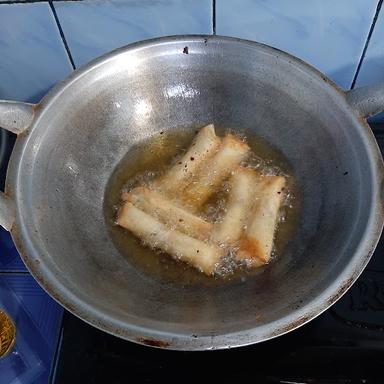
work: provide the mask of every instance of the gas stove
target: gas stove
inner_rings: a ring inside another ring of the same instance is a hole
[[[9,356],[0,361],[0,383],[8,383],[13,381],[4,381],[3,377],[17,377],[16,370],[20,368],[20,372],[31,372],[33,364],[40,360],[41,371],[35,380],[21,376],[20,383],[45,383],[48,379],[54,383],[110,383],[179,381],[194,382],[205,380],[214,380],[221,383],[247,381],[267,383],[383,383],[384,362],[384,236],[381,240],[369,264],[353,287],[331,308],[306,325],[281,337],[253,346],[220,351],[196,352],[178,352],[148,348],[119,339],[98,330],[75,317],[55,303],[38,287],[21,262],[8,234],[0,231],[0,305],[9,313],[16,323],[18,336],[15,348]],[[384,125],[373,125],[374,131],[382,152],[384,151]],[[9,137],[0,174],[3,181],[6,160],[12,146],[13,137]]]

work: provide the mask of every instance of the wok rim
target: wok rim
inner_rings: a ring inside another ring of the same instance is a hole
[[[58,83],[37,105],[35,121],[27,131],[19,136],[12,154],[7,173],[6,191],[14,200],[18,208],[20,198],[17,186],[21,167],[21,160],[28,145],[29,134],[37,124],[41,115],[71,84],[90,71],[123,53],[160,44],[177,43],[183,44],[205,42],[229,42],[247,45],[259,50],[263,50],[289,60],[295,65],[323,82],[344,100],[345,105],[361,129],[365,147],[369,155],[371,171],[375,181],[370,214],[368,223],[353,256],[331,285],[314,297],[306,304],[299,308],[290,312],[287,316],[263,325],[227,334],[192,335],[166,333],[158,330],[121,321],[88,304],[57,279],[52,271],[41,263],[36,262],[40,257],[38,249],[34,249],[29,232],[18,209],[15,224],[11,231],[12,237],[23,261],[32,275],[42,288],[63,307],[84,321],[108,333],[133,342],[159,348],[178,350],[194,350],[223,349],[244,346],[268,340],[287,333],[305,324],[325,311],[339,299],[352,285],[360,275],[369,261],[379,240],[384,225],[384,215],[381,190],[384,171],[382,156],[370,127],[347,103],[344,92],[322,73],[303,61],[287,53],[264,44],[237,38],[207,35],[182,35],[157,38],[138,42],[118,48],[95,59],[71,73],[65,80]]]

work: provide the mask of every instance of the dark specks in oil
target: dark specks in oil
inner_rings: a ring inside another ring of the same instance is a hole
[[[120,204],[121,193],[139,184],[147,184],[157,176],[162,174],[170,165],[176,162],[180,164],[179,158],[189,146],[196,133],[194,129],[161,131],[150,139],[132,148],[123,159],[110,178],[105,194],[104,205],[104,215],[109,234],[115,246],[123,257],[141,273],[160,280],[185,285],[198,284],[219,286],[231,282],[244,282],[251,276],[256,276],[267,268],[273,267],[274,261],[268,266],[253,270],[240,269],[224,278],[209,277],[184,263],[176,261],[168,255],[143,246],[141,242],[128,231],[116,225],[115,220]],[[281,215],[275,243],[274,258],[284,257],[283,250],[293,233],[298,219],[298,207],[297,188],[288,162],[281,153],[264,141],[246,133],[247,142],[257,156],[251,158],[248,165],[268,174],[282,174],[287,177],[287,197]],[[215,220],[220,213],[220,209],[212,209],[202,213]],[[225,130],[216,127],[217,134],[222,136]],[[225,194],[225,190],[220,192]]]

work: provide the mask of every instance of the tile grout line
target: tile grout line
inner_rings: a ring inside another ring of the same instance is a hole
[[[216,35],[216,0],[212,0],[212,34],[215,35]]]
[[[61,26],[52,0],[50,0],[49,3],[49,5],[51,9],[53,15],[62,40],[62,42],[66,51],[67,55],[73,69],[74,71],[76,68],[76,67],[72,56],[68,45],[62,28]]]
[[[358,77],[361,69],[362,64],[365,58],[368,47],[375,27],[381,9],[383,4],[383,0],[379,0],[376,9],[374,17],[368,33],[368,34],[359,62],[354,76],[352,82],[350,89],[354,89]]]
[[[2,1],[0,2],[0,6],[2,5],[21,4],[41,3],[44,3],[50,1],[48,0],[5,0],[7,1]],[[67,2],[72,1],[70,2],[84,1],[82,0],[54,0],[52,1],[61,2]]]
[[[45,1],[47,0],[12,0],[8,1],[4,1],[0,2],[0,6],[2,5],[19,4],[23,4],[40,3]]]
[[[61,348],[63,340],[63,321],[65,313],[64,314],[65,310],[64,308],[63,310],[60,321],[59,330],[57,337],[57,341],[56,346],[52,360],[50,369],[49,378],[49,384],[54,384],[56,381],[57,371],[61,352]]]

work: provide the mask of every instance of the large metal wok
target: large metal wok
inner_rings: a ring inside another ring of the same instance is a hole
[[[59,84],[37,105],[0,101],[0,126],[19,134],[9,166],[5,194],[0,196],[0,224],[9,230],[28,269],[45,290],[67,309],[92,325],[125,339],[154,346],[191,350],[225,348],[259,342],[285,333],[309,321],[333,304],[354,282],[370,259],[380,235],[383,223],[383,162],[374,137],[365,121],[365,117],[384,109],[384,85],[343,92],[322,74],[298,59],[267,46],[243,40],[213,36],[182,36],[145,41],[116,50],[86,65]],[[235,129],[248,128],[278,148],[290,160],[302,194],[300,221],[293,237],[280,259],[266,268],[259,276],[218,287],[165,283],[138,270],[116,249],[107,232],[103,211],[106,187],[111,174],[129,149],[139,142],[161,131],[183,127],[192,129],[210,122]]]

